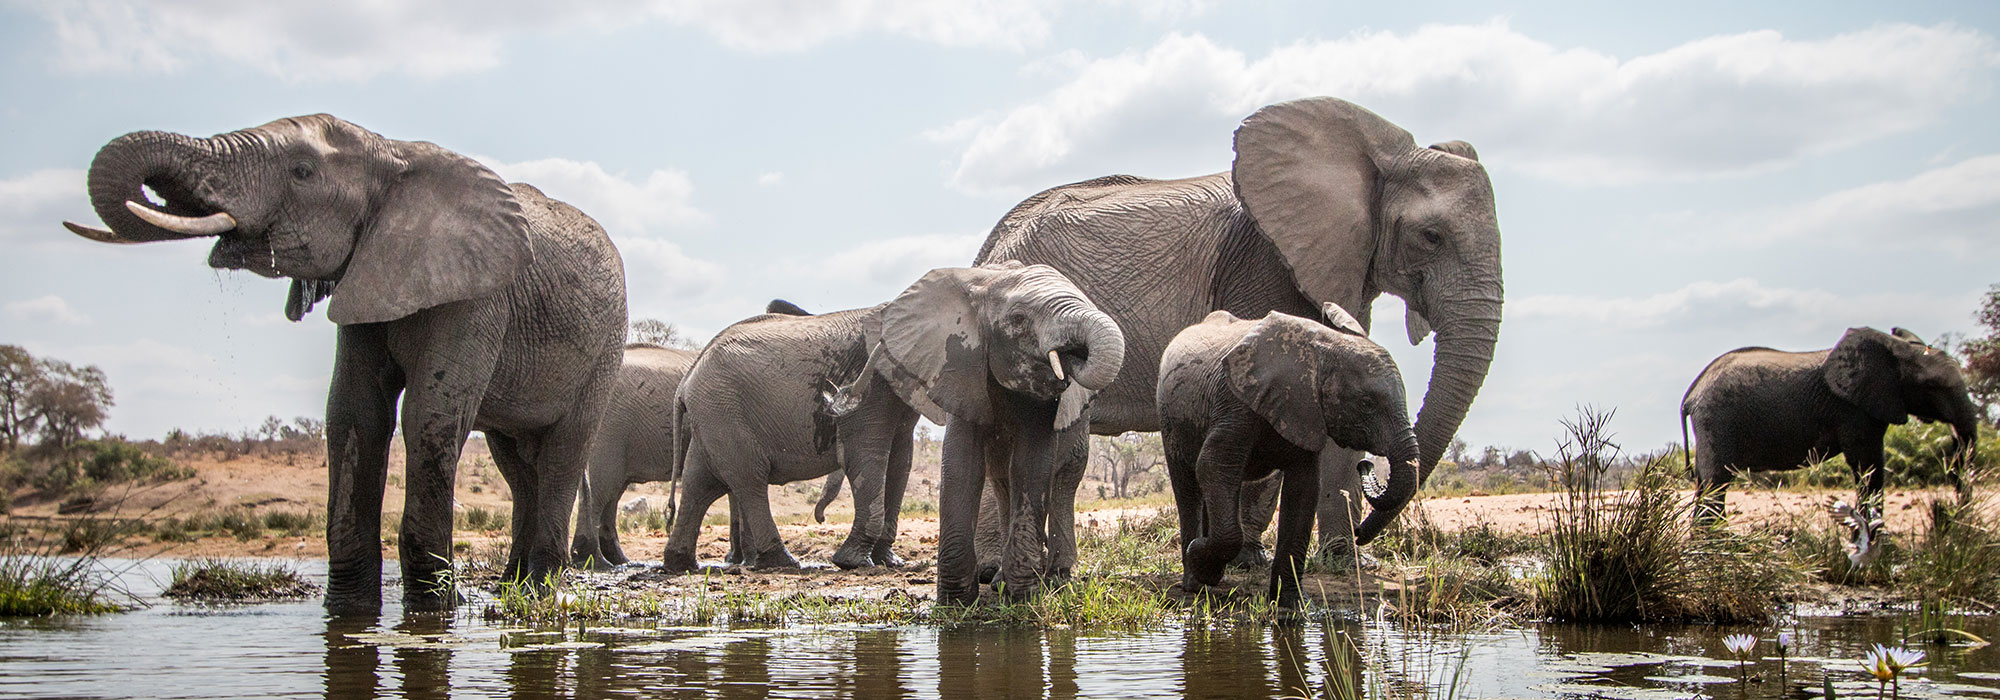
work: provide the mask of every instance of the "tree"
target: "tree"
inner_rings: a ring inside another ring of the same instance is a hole
[[[635,343],[647,343],[672,348],[695,350],[700,348],[700,344],[687,336],[674,324],[649,318],[635,320],[631,322],[628,334],[629,341]]]
[[[13,345],[0,345],[0,447],[7,451],[17,449],[22,439],[35,428],[32,422],[28,420],[28,398],[33,389],[39,374],[38,366],[31,354],[21,347]]]
[[[1958,344],[1957,353],[1964,362],[1966,380],[1974,401],[1979,405],[1988,420],[1992,420],[1995,406],[2000,404],[2000,283],[1989,288],[1974,318],[1984,332],[1983,336],[1966,340]]]
[[[32,416],[40,422],[39,433],[44,442],[60,448],[67,448],[82,437],[83,432],[101,427],[108,417],[108,410],[113,404],[113,397],[106,373],[94,366],[79,367],[59,360],[48,359],[39,361],[41,371],[34,388],[29,395],[29,405]]]
[[[1122,499],[1139,494],[1133,484],[1139,477],[1152,473],[1164,463],[1159,433],[1127,433],[1115,437],[1092,437],[1092,463],[1100,465],[1100,478],[1111,486],[1111,496]]]

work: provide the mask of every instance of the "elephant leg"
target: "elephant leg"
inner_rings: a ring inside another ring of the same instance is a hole
[[[755,552],[746,546],[748,539],[748,533],[741,515],[743,508],[733,488],[728,498],[729,511],[728,528],[728,538],[729,546],[723,560],[724,564],[751,567],[756,565]]]
[[[1320,495],[1317,506],[1319,545],[1318,554],[1322,561],[1333,562],[1349,559],[1359,563],[1359,553],[1354,543],[1354,526],[1361,518],[1366,499],[1359,473],[1355,466],[1363,456],[1363,452],[1330,445],[1321,451],[1318,458]]]
[[[1084,478],[1088,463],[1089,437],[1087,421],[1080,420],[1075,425],[1052,436],[1052,484],[1047,499],[1050,559],[1049,578],[1060,581],[1068,579],[1077,561],[1077,550],[1075,524],[1076,494]]]
[[[1283,478],[1281,469],[1271,477],[1252,481],[1244,485],[1244,511],[1243,516],[1244,540],[1237,556],[1229,565],[1234,568],[1249,569],[1265,566],[1270,563],[1270,557],[1262,541],[1263,533],[1267,531],[1277,511]]]
[[[675,513],[675,522],[663,555],[663,569],[673,573],[693,571],[699,568],[696,550],[702,522],[708,510],[716,500],[727,494],[727,488],[711,471],[705,450],[695,448],[687,453],[680,484],[680,500]],[[732,507],[731,516],[736,517],[736,509]]]
[[[885,514],[883,536],[877,540],[871,557],[876,566],[903,567],[908,563],[893,552],[893,546],[899,532],[899,517],[913,461],[913,442],[909,437],[914,429],[916,420],[912,419],[905,422],[894,435],[902,437],[892,439],[888,468],[885,478]]]
[[[597,526],[601,515],[591,477],[587,474],[583,483],[579,485],[575,514],[575,530],[571,541],[570,554],[573,566],[590,569],[598,568],[607,563],[601,558],[598,540],[601,531]]]
[[[879,414],[888,407],[888,402],[871,402],[873,411],[859,411],[848,416],[838,428],[843,462],[840,466],[847,474],[855,509],[848,537],[832,558],[833,563],[843,569],[854,569],[872,565],[876,543],[885,541],[887,476],[896,441],[908,442],[908,434],[896,435],[894,431],[904,423],[899,410],[891,420]],[[887,396],[888,385],[883,381],[877,396]]]
[[[610,496],[600,496],[599,514],[596,520],[598,533],[597,538],[598,553],[606,563],[615,566],[624,565],[630,561],[623,552],[619,542],[619,497],[624,492],[622,483]],[[581,529],[583,525],[579,523],[577,528]]]
[[[759,569],[782,568],[799,568],[800,563],[786,548],[778,531],[768,500],[768,486],[761,485],[742,493],[736,493],[732,505],[732,519],[741,518],[743,522],[745,552],[754,559],[753,567]],[[735,508],[739,503],[742,507],[740,515],[736,512]]]
[[[448,397],[442,391],[406,392],[402,414],[406,456],[406,496],[399,540],[406,609],[414,611],[447,610],[457,599],[451,584],[453,522],[456,466],[484,388]],[[556,517],[566,527],[569,507],[573,501],[573,490],[566,494]],[[567,558],[566,532],[561,533],[554,556],[559,562]],[[520,486],[510,479],[518,515],[523,498]],[[517,518],[513,523],[517,550],[523,523]],[[508,577],[519,581],[518,571],[509,570]],[[497,462],[502,446],[493,444]]]
[[[1162,434],[1164,451],[1179,524],[1179,549],[1183,560],[1182,592],[1190,594],[1200,591],[1198,583],[1189,573],[1187,544],[1194,542],[1203,536],[1202,500],[1196,466],[1201,448],[1201,433],[1183,428],[1167,428]]]
[[[533,495],[538,486],[533,478],[532,455],[537,446],[531,438],[525,439],[497,431],[490,431],[486,436],[494,462],[512,491],[511,519],[515,522],[532,514]],[[521,568],[520,549],[510,542],[508,559],[504,569],[510,577]]]
[[[532,457],[522,455],[534,464],[529,477],[535,485],[532,495],[525,498],[520,488],[515,489],[516,510],[521,513],[524,500],[526,520],[518,519],[512,523],[512,535],[520,564],[517,570],[510,572],[510,578],[538,583],[556,581],[568,560],[565,544],[569,539],[568,505],[574,502],[596,420],[591,411],[580,408],[540,434],[535,441]]]
[[[988,428],[966,421],[955,421],[946,428],[942,449],[939,514],[937,598],[940,604],[970,604],[977,601],[979,564],[974,543],[979,518],[981,491],[986,479],[986,447]]]
[[[327,537],[329,570],[325,607],[334,615],[379,613],[382,568],[380,528],[391,436],[395,425],[395,399],[403,387],[404,375],[389,359],[381,325],[340,326],[326,419],[329,481]]]
[[[999,580],[1005,584],[1004,593],[1009,600],[1025,600],[1038,590],[1048,573],[1048,509],[1053,481],[1052,464],[1054,436],[1047,430],[1026,429],[1015,431],[1009,474],[1011,492],[1008,507],[1011,513],[1005,529],[1006,537]],[[1031,408],[1017,410],[1025,414],[1023,424],[1036,425],[1052,421],[1053,410],[1038,411]]]
[[[1313,521],[1320,496],[1316,455],[1300,451],[1296,454],[1282,456],[1282,499],[1279,511],[1277,551],[1272,570],[1270,595],[1281,608],[1298,609],[1301,595],[1300,579],[1306,565]]]
[[[1184,556],[1185,584],[1218,585],[1222,582],[1225,565],[1237,555],[1243,539],[1241,505],[1244,472],[1249,450],[1244,428],[1218,426],[1210,429],[1205,436],[1195,467],[1202,500],[1202,513],[1205,521],[1203,535],[1187,545]]]
[[[1009,502],[1008,473],[1011,456],[1011,441],[992,430],[981,455],[984,461],[978,517],[978,529],[975,544],[979,565],[978,574],[981,583],[990,583],[997,580],[1005,547],[1005,534],[1012,512],[1002,505]]]

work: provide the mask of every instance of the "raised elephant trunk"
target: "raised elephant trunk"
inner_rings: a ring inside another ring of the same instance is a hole
[[[1485,291],[1472,298],[1448,301],[1446,307],[1455,313],[1437,329],[1433,371],[1414,428],[1420,451],[1418,485],[1426,481],[1456,433],[1485,379],[1493,357],[1501,315],[1502,299],[1498,279],[1485,283],[1492,288],[1489,296]]]
[[[80,235],[105,242],[140,243],[217,235],[235,226],[217,204],[219,198],[214,173],[205,171],[203,163],[217,157],[213,143],[167,132],[147,131],[124,135],[103,147],[94,159],[86,180],[94,211],[111,228],[108,232],[70,223],[69,228]],[[149,204],[142,187],[151,187],[163,201],[163,207]]]
[[[1110,385],[1120,372],[1125,354],[1124,336],[1113,319],[1086,303],[1079,303],[1060,311],[1057,317],[1058,339],[1054,340],[1052,350],[1062,350],[1063,346],[1076,347],[1080,343],[1082,351],[1069,357],[1068,375],[1076,383],[1095,392]]]
[[[1365,545],[1382,532],[1414,497],[1421,483],[1418,466],[1420,452],[1417,438],[1413,431],[1402,431],[1403,437],[1391,444],[1388,457],[1390,469],[1389,479],[1382,494],[1367,498],[1371,508],[1365,519],[1354,527],[1356,545]]]

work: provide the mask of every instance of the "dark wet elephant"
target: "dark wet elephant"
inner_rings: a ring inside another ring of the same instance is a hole
[[[1324,306],[1326,324],[1275,311],[1254,322],[1218,310],[1176,336],[1164,351],[1157,400],[1168,469],[1179,514],[1184,567],[1183,590],[1192,593],[1221,582],[1224,566],[1239,554],[1243,540],[1243,511],[1252,501],[1244,486],[1275,472],[1283,474],[1276,556],[1273,560],[1269,593],[1282,607],[1297,608],[1300,601],[1299,578],[1305,564],[1316,504],[1319,452],[1334,446],[1386,455],[1394,465],[1384,500],[1406,504],[1416,490],[1417,439],[1409,421],[1401,375],[1387,351],[1371,341],[1351,317],[1330,303]],[[1392,518],[1401,507],[1377,512]]]
[[[78,235],[114,244],[215,237],[209,265],[293,279],[284,313],[295,321],[330,295],[327,316],[340,327],[326,419],[330,471],[327,608],[337,613],[378,611],[381,603],[381,510],[391,437],[401,419],[409,477],[399,539],[406,605],[416,611],[447,607],[456,460],[469,431],[483,430],[514,497],[513,534],[505,575],[515,579],[546,580],[567,562],[568,511],[583,473],[586,453],[618,366],[627,319],[621,258],[598,223],[526,184],[509,184],[477,162],[428,142],[391,140],[329,115],[313,115],[204,138],[144,131],[117,138],[99,150],[87,178],[92,205],[111,230],[68,224]],[[148,204],[146,186],[163,202]]]
[[[1981,413],[1973,403],[1956,361],[1947,352],[1930,347],[1911,332],[1898,328],[1890,334],[1866,327],[1849,329],[1832,349],[1807,352],[1789,352],[1751,346],[1728,352],[1707,365],[1685,393],[1680,412],[1684,434],[1691,423],[1694,437],[1692,470],[1701,496],[1696,516],[1705,521],[1721,515],[1727,486],[1737,471],[1789,470],[1841,453],[1857,477],[1857,513],[1854,517],[1855,565],[1865,565],[1879,551],[1871,546],[1882,522],[1881,492],[1884,486],[1883,441],[1887,426],[1913,418],[1950,425],[1954,432],[1952,459],[1961,465],[1976,447]]]
[[[1418,483],[1433,469],[1469,409],[1488,371],[1496,343],[1503,298],[1500,236],[1492,186],[1472,146],[1457,140],[1420,148],[1407,131],[1354,104],[1334,98],[1310,98],[1268,106],[1247,117],[1235,134],[1236,159],[1232,171],[1173,181],[1114,175],[1053,188],[1026,199],[998,222],[976,259],[981,262],[1012,260],[1050,265],[1063,272],[1122,327],[1131,355],[1120,376],[1093,403],[1091,431],[1100,434],[1158,430],[1161,424],[1153,402],[1161,352],[1172,337],[1216,309],[1253,319],[1275,310],[1314,319],[1325,301],[1352,311],[1366,329],[1373,300],[1384,292],[1400,297],[1409,310],[1405,326],[1413,344],[1436,330],[1435,366],[1415,427],[1422,454]],[[1356,524],[1362,504],[1339,493],[1364,494],[1356,467],[1360,456],[1341,448],[1322,452],[1319,533],[1326,552],[1351,552],[1350,532],[1364,543],[1390,522],[1372,515]],[[1378,512],[1395,513],[1403,504],[1371,496],[1368,504]],[[1268,508],[1250,525],[1253,535],[1269,522]]]

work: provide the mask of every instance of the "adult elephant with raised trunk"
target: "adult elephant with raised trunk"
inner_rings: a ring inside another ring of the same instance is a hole
[[[87,178],[92,204],[110,230],[67,224],[77,235],[114,244],[215,237],[209,265],[293,279],[284,312],[294,322],[330,295],[327,316],[340,325],[326,417],[329,464],[327,609],[336,613],[378,612],[381,601],[381,514],[391,437],[400,416],[407,456],[407,491],[399,540],[406,608],[431,611],[449,606],[455,467],[469,430],[483,430],[514,497],[513,534],[505,576],[543,582],[566,563],[569,509],[620,358],[627,318],[621,258],[601,227],[587,216],[525,184],[509,184],[479,163],[431,143],[392,140],[328,115],[313,114],[202,139],[151,130],[121,136],[99,150]],[[148,204],[147,186],[161,201]]]
[[[1049,189],[1018,204],[992,230],[977,261],[1017,260],[1050,265],[1066,275],[1123,328],[1129,355],[1119,376],[1092,404],[1091,431],[1102,435],[1161,428],[1153,399],[1163,349],[1174,335],[1218,309],[1252,320],[1274,310],[1314,319],[1325,301],[1351,310],[1366,329],[1373,300],[1384,291],[1405,300],[1406,326],[1412,344],[1436,331],[1435,365],[1414,429],[1420,444],[1420,466],[1393,468],[1384,493],[1366,497],[1374,512],[1356,524],[1361,504],[1340,494],[1365,495],[1352,450],[1322,451],[1319,532],[1324,552],[1344,555],[1380,533],[1441,457],[1487,375],[1496,343],[1503,298],[1500,237],[1491,183],[1472,146],[1457,140],[1420,148],[1407,131],[1343,99],[1320,97],[1269,105],[1246,118],[1235,134],[1236,159],[1232,171],[1178,180],[1109,176]],[[1268,506],[1249,527],[1254,534],[1269,524]]]

